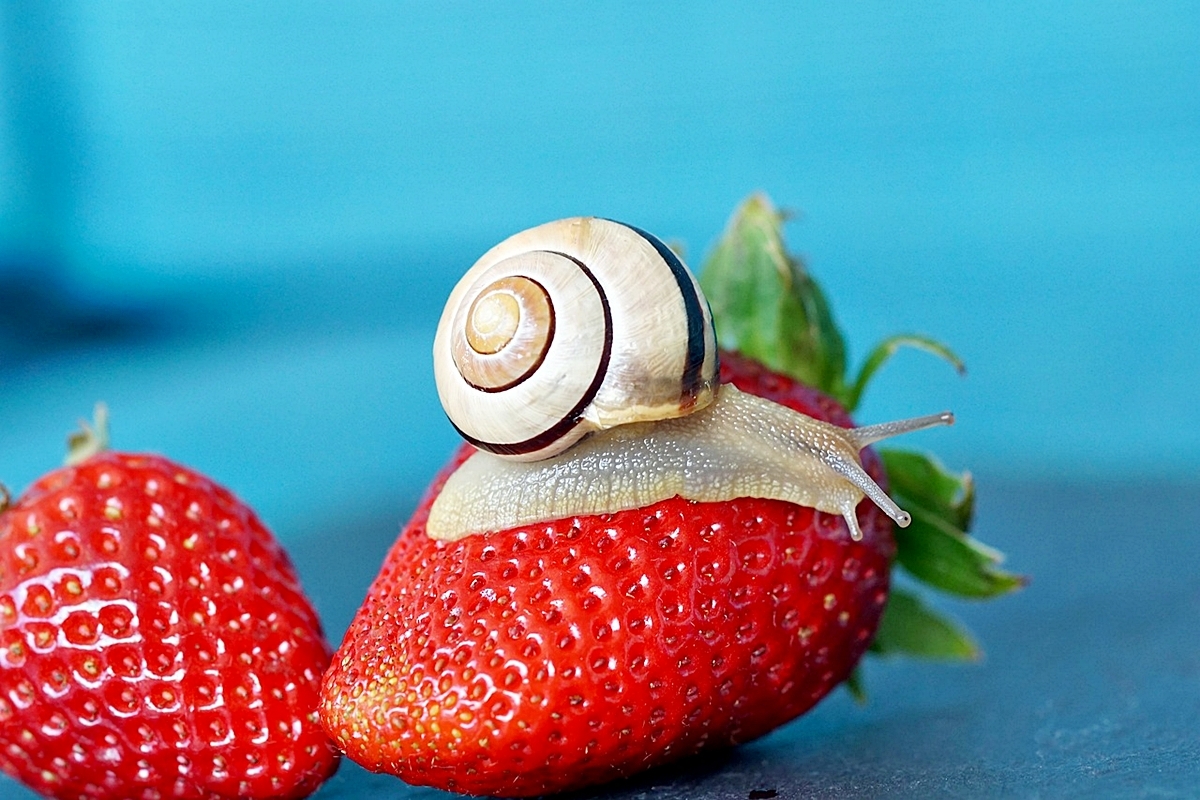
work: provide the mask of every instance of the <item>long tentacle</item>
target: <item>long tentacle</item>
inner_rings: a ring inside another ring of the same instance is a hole
[[[864,426],[851,429],[847,431],[849,437],[859,450],[866,446],[885,439],[916,431],[944,425],[951,425],[955,421],[952,413],[947,411],[937,414],[878,424]]]

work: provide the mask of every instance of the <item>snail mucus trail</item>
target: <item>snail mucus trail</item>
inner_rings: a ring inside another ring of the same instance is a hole
[[[431,508],[425,530],[434,539],[449,540],[554,519],[639,508],[677,495],[704,502],[753,497],[783,500],[844,516],[853,539],[863,538],[854,510],[865,495],[902,527],[911,520],[862,468],[860,449],[882,439],[954,421],[950,412],[846,430],[719,383],[716,340],[709,308],[693,275],[659,239],[630,226],[599,218],[572,218],[543,225],[512,236],[483,255],[453,290],[438,327],[434,347],[435,380],[444,409],[457,430],[478,449],[448,479]]]

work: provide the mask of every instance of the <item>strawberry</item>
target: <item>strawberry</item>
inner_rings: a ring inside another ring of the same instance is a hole
[[[166,798],[305,797],[336,769],[337,757],[316,720],[318,681],[330,655],[316,613],[304,596],[287,555],[253,512],[222,486],[161,456],[103,452],[87,455],[103,437],[82,442],[84,457],[43,477],[0,513],[0,768],[42,794],[58,798]]]
[[[446,544],[429,539],[423,527],[437,484],[389,554],[326,679],[322,715],[331,736],[355,759],[370,769],[394,772],[407,781],[475,794],[532,795],[596,783],[710,746],[732,744],[754,738],[803,712],[846,677],[871,640],[887,597],[891,520],[867,502],[859,512],[865,539],[853,543],[841,518],[773,500],[745,499],[722,503],[696,503],[677,498],[617,514],[563,519]],[[850,421],[835,403],[745,361],[726,358],[725,379],[844,425]],[[880,476],[877,459],[868,468]]]
[[[867,500],[857,508],[863,538],[855,542],[843,518],[780,501],[746,498],[704,504],[676,497],[618,513],[557,519],[446,542],[428,537],[425,521],[443,483],[471,451],[464,447],[435,481],[388,556],[323,680],[321,719],[332,739],[356,762],[414,783],[465,793],[524,797],[596,784],[703,750],[749,741],[803,713],[844,680],[859,689],[853,670],[868,648],[966,658],[978,652],[966,634],[907,593],[888,593],[894,558],[918,578],[961,593],[987,597],[1016,587],[1020,580],[994,568],[996,554],[965,536],[972,498],[967,479],[947,474],[927,457],[906,453],[883,457],[863,450],[862,465],[881,484],[888,478],[883,467],[897,465],[893,491],[914,514],[899,555],[891,520]],[[770,280],[790,274],[790,286],[749,287],[765,304],[800,300],[782,312],[794,325],[773,327],[774,340],[760,328],[727,326],[743,338],[721,356],[722,381],[839,426],[853,425],[840,399],[857,399],[866,380],[844,381],[841,342],[817,287],[792,263],[770,263],[781,218],[757,197],[742,210],[705,271],[720,284],[723,258]],[[720,331],[744,287],[706,287]],[[886,341],[863,369],[868,378],[899,344],[913,344],[953,357],[938,344],[912,336]],[[796,364],[771,364],[771,348],[809,354]],[[779,342],[794,326],[811,332],[808,340]]]

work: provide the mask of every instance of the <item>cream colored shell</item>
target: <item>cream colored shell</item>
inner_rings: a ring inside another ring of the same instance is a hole
[[[709,309],[693,276],[659,240],[628,225],[597,218],[569,218],[518,233],[490,250],[470,269],[451,293],[437,330],[434,347],[435,382],[445,411],[461,435],[479,448],[507,458],[535,460],[559,454],[589,432],[636,422],[673,418],[707,406],[712,400],[718,373],[716,345]]]

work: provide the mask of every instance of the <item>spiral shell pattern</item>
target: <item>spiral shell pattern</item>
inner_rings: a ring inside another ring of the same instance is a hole
[[[451,294],[438,327],[434,348],[435,379],[445,413],[464,438],[483,451],[520,460],[539,460],[563,451],[587,433],[627,423],[675,418],[711,404],[718,381],[717,351],[711,313],[695,279],[678,257],[657,238],[629,225],[598,218],[572,218],[545,224],[517,234],[488,251],[464,276]]]

